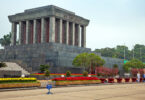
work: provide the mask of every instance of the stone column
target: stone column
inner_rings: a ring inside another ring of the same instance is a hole
[[[72,44],[74,47],[75,43],[75,23],[72,22]]]
[[[11,41],[11,45],[16,45],[16,41],[17,33],[16,34],[17,30],[17,26],[16,23],[13,22],[12,24],[12,28],[11,33],[12,31]]]
[[[49,28],[49,42],[55,42],[55,17],[53,16],[50,17]]]
[[[62,19],[60,19],[59,22],[59,27],[58,25],[59,29],[58,31],[60,32],[58,32],[59,36],[59,43],[62,43]]]
[[[33,28],[33,44],[37,43],[37,20],[35,18]]]
[[[70,22],[66,21],[66,44],[69,44],[69,23]]]
[[[26,21],[26,44],[29,44],[30,40],[30,21],[28,21],[30,20]]]
[[[23,27],[22,29],[23,26],[21,20],[19,23],[19,45],[23,44],[22,43],[22,39]]]
[[[44,18],[42,18],[41,21],[41,43],[45,43],[46,41],[46,22]]]
[[[81,35],[82,33],[81,38],[81,47],[84,47],[85,49],[86,45],[86,26],[82,26],[82,31]]]
[[[80,25],[77,25],[77,30],[78,34],[77,32],[78,42],[77,40],[78,44],[78,47],[80,47]]]

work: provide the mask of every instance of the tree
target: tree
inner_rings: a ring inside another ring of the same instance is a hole
[[[91,68],[93,70],[96,68],[94,67],[101,66],[106,62],[102,59],[100,59],[102,58],[97,55],[93,53],[82,53],[78,55],[74,58],[73,63],[74,66],[77,66],[85,68],[85,70],[88,70],[88,72],[91,72]]]
[[[7,66],[4,62],[0,62],[0,68],[4,67],[8,67]]]
[[[10,45],[11,41],[11,33],[8,34],[3,36],[3,38],[0,38],[0,43],[2,46],[6,46]]]
[[[132,69],[130,68],[144,68],[145,65],[140,61],[137,59],[132,59],[132,60],[124,64],[123,67],[126,72],[128,72]]]
[[[102,56],[112,57],[116,57],[115,52],[115,48],[111,48],[105,47],[107,48],[98,49],[94,50],[96,51],[94,52],[101,53]]]
[[[125,59],[127,60],[131,60],[133,57],[134,54],[134,58],[139,59],[141,61],[145,62],[145,45],[137,44],[136,44],[132,50],[129,50],[127,46],[121,45],[117,45],[117,46],[113,48],[105,47],[107,48],[97,49],[96,48],[95,52],[100,53],[101,53],[102,56],[108,57],[119,58],[124,59],[124,50],[125,52]]]
[[[93,53],[89,53],[91,54],[88,54],[87,60],[88,59],[89,70],[90,72],[92,71],[90,70],[95,71],[95,69],[96,67],[104,65],[105,61],[102,59],[101,58],[101,57]]]
[[[129,68],[144,68],[144,65],[140,60],[136,59],[132,59],[132,60],[126,63],[127,64],[131,67]]]
[[[41,73],[43,73],[51,67],[48,65],[40,65],[40,69]]]
[[[78,55],[74,58],[72,65],[73,63],[74,66],[81,67],[82,67],[86,69],[88,66],[88,60],[87,62],[88,58],[87,60],[88,54],[89,53],[82,53]]]
[[[128,64],[124,65],[123,64],[123,68],[126,73],[128,73],[130,70],[130,68]]]

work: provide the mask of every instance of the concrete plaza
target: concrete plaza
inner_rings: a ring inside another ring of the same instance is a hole
[[[53,88],[51,92],[53,92],[53,94],[49,95],[46,94],[48,90],[46,89],[40,89],[26,90],[12,91],[8,91],[0,92],[0,100],[145,100],[145,83],[135,83],[133,84],[124,84],[102,85],[84,86],[67,87]]]

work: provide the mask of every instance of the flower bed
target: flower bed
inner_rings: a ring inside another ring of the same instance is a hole
[[[38,80],[35,78],[0,78],[0,88],[16,88],[29,87],[39,87],[40,85],[40,83],[36,81]]]
[[[0,78],[0,84],[7,83],[23,83],[26,82],[24,83],[31,82],[36,82],[37,81],[36,78]]]
[[[66,73],[52,73],[49,75],[56,76],[54,75],[59,76],[64,75],[65,77]],[[46,75],[43,73],[32,73],[34,74],[30,74],[33,75]],[[70,75],[75,76],[83,76],[83,74],[75,74],[73,73]],[[95,76],[97,74],[89,74],[87,75]]]
[[[40,83],[36,82],[37,83],[8,83],[0,84],[0,89],[5,88],[17,88],[30,87],[40,87]]]
[[[92,84],[101,83],[101,81],[96,77],[61,77],[59,78],[55,78],[51,80],[56,82],[54,83],[57,85],[69,85],[82,84]]]

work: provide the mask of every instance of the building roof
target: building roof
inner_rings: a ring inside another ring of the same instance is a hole
[[[40,19],[43,17],[46,18],[52,16],[56,16],[54,17],[58,18],[69,21],[69,22],[73,22],[78,23],[78,24],[87,26],[89,24],[89,20],[75,14],[75,13],[64,9],[53,5],[47,5],[49,6],[45,6],[36,8],[28,9],[21,13],[16,13],[18,14],[8,16],[10,22],[16,22],[29,20]]]

